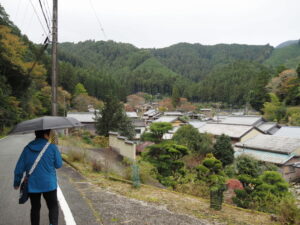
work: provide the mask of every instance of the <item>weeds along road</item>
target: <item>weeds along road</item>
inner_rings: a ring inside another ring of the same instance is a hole
[[[57,170],[58,174],[58,182],[64,197],[65,202],[60,197],[60,220],[59,224],[74,225],[94,225],[98,224],[109,225],[119,225],[123,224],[134,225],[200,225],[209,223],[189,216],[170,212],[165,207],[151,204],[141,201],[131,199],[109,191],[89,182],[71,167],[64,165],[61,169]],[[0,201],[0,225],[30,225],[30,203],[28,202],[24,205],[18,205],[18,191],[13,190],[13,173],[16,162],[24,147],[28,142],[35,137],[32,135],[14,135],[0,140],[0,186],[1,190]],[[48,225],[47,207],[42,199],[41,221],[40,225]]]

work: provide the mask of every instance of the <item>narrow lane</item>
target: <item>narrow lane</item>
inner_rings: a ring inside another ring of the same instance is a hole
[[[23,206],[18,204],[19,191],[14,190],[13,185],[13,174],[16,163],[24,147],[28,142],[35,137],[32,135],[16,135],[10,136],[0,140],[0,202],[0,225],[30,225],[30,201],[26,202]],[[44,200],[42,200],[42,205],[40,221],[40,225],[49,225],[48,216],[48,212],[47,207]],[[63,214],[60,210],[60,215],[59,224],[65,224]]]

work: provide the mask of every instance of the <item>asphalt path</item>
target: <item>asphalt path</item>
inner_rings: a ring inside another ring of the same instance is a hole
[[[130,225],[206,225],[211,224],[206,221],[197,219],[192,217],[171,212],[164,207],[128,198],[109,191],[91,183],[71,167],[64,165],[61,169],[57,170],[58,182],[66,201],[64,205],[60,199],[60,208],[59,225],[121,225],[125,224]],[[18,205],[18,198],[19,192],[13,189],[13,174],[16,163],[25,145],[34,138],[33,135],[14,135],[0,140],[0,225],[30,225],[30,201],[23,205]],[[40,225],[49,225],[48,218],[48,210],[43,199],[42,204]],[[70,221],[70,212],[72,219]]]
[[[30,201],[29,201],[22,205],[18,204],[19,191],[13,189],[13,175],[16,163],[23,149],[28,142],[34,139],[34,135],[15,135],[13,136],[9,136],[0,140],[0,214],[0,225],[30,225]],[[58,178],[60,187],[76,224],[88,224],[90,225],[99,224],[88,206],[70,180],[68,174],[64,172],[64,167],[58,170]],[[40,221],[40,225],[49,225],[48,214],[48,210],[43,197],[41,202],[42,202]],[[59,225],[63,225],[67,224],[74,225],[74,223],[70,222],[70,215],[66,216],[64,212],[66,212],[65,207],[60,204],[59,221]],[[70,206],[69,201],[72,205]]]

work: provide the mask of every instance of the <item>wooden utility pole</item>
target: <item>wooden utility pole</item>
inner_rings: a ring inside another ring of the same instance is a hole
[[[57,63],[57,43],[58,37],[57,30],[57,24],[58,4],[58,0],[53,0],[53,18],[52,37],[52,96],[51,100],[52,106],[52,116],[56,116],[57,114],[57,70],[58,72]]]

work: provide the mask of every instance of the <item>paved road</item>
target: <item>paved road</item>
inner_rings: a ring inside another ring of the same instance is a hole
[[[58,182],[60,187],[73,215],[77,225],[120,225],[124,224],[131,225],[198,225],[211,224],[206,221],[200,220],[189,216],[173,213],[169,211],[163,206],[154,205],[144,202],[131,199],[109,191],[90,183],[76,171],[72,168],[65,165],[58,171]],[[33,135],[16,135],[0,140],[0,225],[30,225],[29,215],[30,211],[30,203],[28,202],[24,205],[17,204],[18,198],[18,192],[14,190],[12,186],[13,182],[13,173],[16,162],[23,148],[29,141],[33,139]],[[47,208],[43,200],[40,225],[49,225],[47,215]],[[61,209],[59,225],[76,225],[73,223],[65,222],[66,213],[62,213],[66,211]],[[66,208],[61,205],[62,209]]]
[[[30,201],[26,202],[23,206],[18,204],[18,191],[13,189],[13,172],[19,156],[27,143],[34,138],[33,135],[15,135],[0,140],[0,217],[0,225],[30,225]],[[88,206],[79,193],[69,180],[67,175],[66,175],[61,168],[58,173],[59,184],[67,202],[74,203],[68,207],[70,207],[72,212],[77,212],[74,216],[77,225],[84,224],[94,225],[99,224]],[[42,225],[49,225],[47,207],[43,199],[42,204],[40,223]],[[59,224],[64,225],[66,224],[62,210],[60,210]]]

